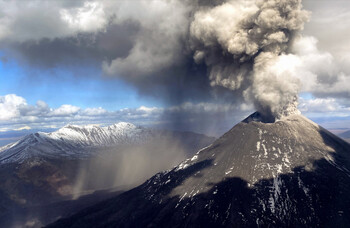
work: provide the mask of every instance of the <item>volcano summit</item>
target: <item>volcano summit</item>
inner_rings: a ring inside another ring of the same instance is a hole
[[[263,121],[259,113],[255,113],[238,124],[208,147],[199,151],[190,159],[186,160],[171,170],[159,173],[138,187],[116,197],[84,210],[67,219],[62,219],[48,227],[260,227],[291,227],[346,226],[350,225],[350,145],[321,127],[299,114],[290,115],[272,123]]]

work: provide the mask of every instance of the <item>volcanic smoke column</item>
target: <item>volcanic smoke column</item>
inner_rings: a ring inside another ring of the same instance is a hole
[[[289,50],[295,36],[303,28],[304,22],[308,20],[309,13],[302,9],[301,0],[268,0],[246,1],[233,0],[211,8],[201,8],[194,14],[194,18],[190,25],[190,46],[194,53],[194,60],[198,63],[203,62],[207,65],[210,79],[212,86],[222,86],[234,90],[240,90],[247,102],[252,102],[260,113],[265,116],[277,119],[290,114],[299,112],[297,109],[298,95],[301,85],[295,74],[293,68],[289,66],[289,60],[295,57]]]

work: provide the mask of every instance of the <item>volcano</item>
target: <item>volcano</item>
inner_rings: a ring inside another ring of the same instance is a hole
[[[59,220],[47,227],[320,227],[350,227],[350,145],[346,142],[299,114],[294,114],[273,122],[264,120],[257,112],[238,124],[209,146],[200,150],[193,156],[172,169],[157,174],[141,185],[127,192],[81,211],[71,217]]]

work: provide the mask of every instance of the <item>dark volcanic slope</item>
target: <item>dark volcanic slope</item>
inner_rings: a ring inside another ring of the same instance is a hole
[[[48,227],[254,227],[258,226],[267,227],[350,227],[350,145],[304,117],[300,115],[293,115],[274,123],[265,123],[256,121],[257,113],[237,125],[211,145],[173,169],[156,175],[140,186],[121,195],[84,210],[69,218],[60,220]]]

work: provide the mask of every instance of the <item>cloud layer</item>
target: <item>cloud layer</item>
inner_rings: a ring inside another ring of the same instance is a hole
[[[15,130],[42,129],[60,128],[68,124],[76,124],[80,125],[95,124],[110,125],[121,121],[130,122],[139,125],[157,128],[169,129],[183,131],[192,131],[213,136],[219,136],[228,130],[235,124],[242,120],[254,111],[254,106],[247,104],[238,105],[211,103],[203,102],[197,103],[185,102],[180,105],[172,106],[166,108],[158,107],[148,107],[142,106],[138,108],[128,108],[112,111],[106,110],[100,107],[82,108],[67,104],[62,105],[57,108],[52,108],[43,101],[39,101],[34,105],[28,104],[24,98],[13,94],[9,94],[4,96],[0,96],[0,132],[3,132]],[[350,103],[347,99],[339,100],[332,98],[315,98],[307,99],[301,98],[299,108],[302,113],[312,119],[325,123],[324,118],[328,120],[338,118],[345,118],[349,117],[350,109]],[[335,122],[332,126],[343,127],[347,126],[337,121],[332,121]]]
[[[65,104],[57,108],[51,108],[43,101],[39,101],[34,105],[28,104],[24,98],[13,94],[9,94],[4,96],[0,96],[0,131],[5,131],[17,129],[26,129],[30,128],[34,129],[57,128],[61,127],[67,124],[79,124],[83,125],[90,124],[101,124],[106,125],[124,121],[140,125],[161,128],[169,128],[175,130],[190,130],[217,136],[223,133],[231,127],[235,123],[242,119],[247,114],[252,111],[252,107],[246,105],[236,106],[226,104],[204,103],[192,103],[188,102],[177,106],[173,106],[166,108],[142,106],[138,108],[127,108],[114,111],[109,111],[100,107],[86,108],[84,109],[73,105]],[[234,111],[238,114],[233,116]]]
[[[47,68],[88,63],[99,67],[107,76],[120,78],[132,84],[142,93],[169,101],[171,105],[179,106],[187,101],[194,103],[212,103],[220,101],[239,110],[240,104],[248,102],[261,112],[276,116],[295,111],[298,92],[309,92],[316,98],[340,103],[350,97],[350,68],[348,50],[344,37],[339,36],[342,41],[340,46],[335,39],[326,39],[324,30],[342,31],[341,25],[350,20],[346,11],[338,15],[333,14],[328,8],[306,2],[308,8],[331,13],[332,18],[327,18],[327,14],[315,13],[314,27],[306,31],[307,36],[301,31],[310,14],[303,10],[300,0],[237,1],[231,0],[221,1],[183,0],[162,1],[154,0],[126,1],[103,1],[9,1],[0,1],[0,49],[33,67],[42,67]],[[15,116],[20,112],[22,117],[35,122],[34,112],[40,113],[40,118],[64,118],[74,116],[92,117],[94,112],[108,115],[112,112],[97,108],[89,110],[67,105],[54,109],[50,108],[44,103],[39,103],[33,106],[23,105],[18,109],[8,107],[8,112],[2,117]],[[24,103],[15,99],[10,107],[19,107],[16,102]],[[320,36],[320,45],[317,41],[310,33]],[[174,115],[175,120],[186,115]],[[337,25],[330,28],[329,23]]]

